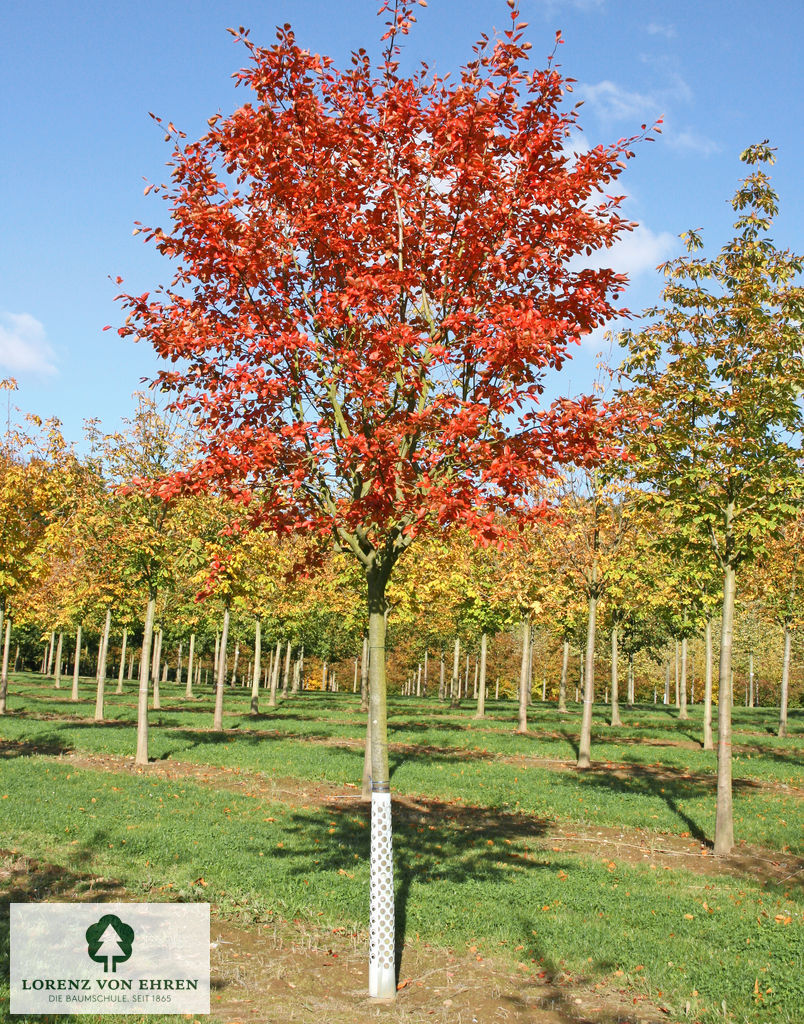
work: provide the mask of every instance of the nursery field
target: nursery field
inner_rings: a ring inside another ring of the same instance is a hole
[[[109,694],[104,724],[92,722],[94,680],[83,680],[79,704],[40,676],[22,674],[10,678],[8,714],[0,720],[0,956],[7,958],[8,903],[29,900],[197,900],[212,904],[214,1021],[445,1021],[732,1022],[736,1024],[795,1024],[804,1005],[804,766],[804,713],[793,710],[787,739],[776,737],[777,708],[734,708],[734,787],[736,848],[721,861],[711,855],[715,807],[715,754],[701,750],[701,708],[694,705],[685,723],[671,706],[624,707],[622,728],[606,725],[606,706],[595,707],[591,771],[575,769],[581,705],[560,716],[553,705],[533,703],[528,736],[515,735],[516,704],[489,701],[485,720],[475,721],[472,702],[456,708],[433,699],[389,698],[389,734],[394,817],[399,996],[392,1008],[369,1004],[366,989],[368,890],[368,806],[360,798],[365,718],[354,695],[304,692],[259,715],[249,714],[250,691],[227,687],[223,732],[212,732],[213,693],[203,689],[191,700],[170,683],[162,687],[162,710],[150,712],[150,765],[135,767],[136,693]]]

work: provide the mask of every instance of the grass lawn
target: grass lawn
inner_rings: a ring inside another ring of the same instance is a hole
[[[714,756],[693,746],[700,733],[700,706],[681,724],[669,708],[624,709],[624,727],[612,731],[605,723],[605,708],[596,709],[592,773],[571,768],[580,712],[560,717],[552,707],[534,704],[530,736],[514,735],[514,704],[491,702],[487,721],[473,722],[471,705],[452,710],[433,700],[398,699],[391,702],[392,789],[404,799],[394,817],[398,925],[402,943],[425,942],[510,958],[526,973],[612,981],[665,1007],[667,1021],[798,1022],[804,1001],[804,942],[800,864],[786,878],[771,865],[801,852],[804,716],[794,711],[788,740],[775,738],[775,709],[735,709],[735,830],[738,839],[753,845],[750,871],[743,862],[691,871],[691,859],[651,856],[665,837],[706,848],[714,823]],[[353,695],[302,694],[261,717],[249,716],[246,690],[226,690],[226,733],[211,734],[212,696],[208,690],[189,703],[174,686],[163,687],[163,710],[151,713],[150,753],[160,768],[179,762],[210,767],[209,780],[134,772],[103,757],[129,757],[134,751],[134,688],[107,701],[107,723],[93,724],[88,680],[76,705],[40,677],[20,676],[10,682],[9,714],[0,724],[0,846],[120,882],[139,899],[209,900],[223,915],[244,911],[255,922],[278,916],[363,927],[367,916],[368,834],[366,807],[354,800],[273,800],[263,787],[231,789],[232,769],[254,778],[359,783],[365,722]],[[594,837],[599,829],[625,829],[623,842],[647,851],[628,858]],[[555,838],[581,835],[582,848]]]

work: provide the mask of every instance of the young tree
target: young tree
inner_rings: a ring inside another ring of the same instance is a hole
[[[322,533],[357,559],[363,571],[369,615],[372,788],[372,851],[369,978],[372,997],[395,994],[391,820],[385,700],[386,587],[395,565],[421,532],[462,522],[482,544],[502,539],[501,511],[509,522],[537,514],[529,497],[559,462],[587,462],[600,456],[604,418],[594,398],[539,406],[544,375],[563,364],[571,344],[612,317],[625,279],[610,269],[578,269],[575,256],[611,245],[628,227],[610,193],[637,136],[568,159],[565,148],[578,111],[562,107],[567,84],[553,63],[532,71],[513,0],[510,28],[498,38],[483,40],[453,82],[422,69],[407,78],[400,72],[399,41],[415,19],[406,0],[386,0],[381,9],[392,13],[379,66],[361,49],[345,71],[299,46],[289,25],[278,30],[275,45],[262,49],[239,31],[251,63],[235,77],[253,98],[228,117],[215,116],[203,138],[190,144],[168,124],[168,136],[176,140],[171,185],[158,187],[170,205],[171,227],[146,229],[147,238],[176,263],[174,284],[153,295],[123,296],[129,316],[121,335],[148,340],[173,366],[158,378],[199,421],[206,453],[193,469],[164,484],[161,494],[220,485],[246,504],[259,489],[258,516],[280,532],[302,530]]]
[[[738,215],[736,236],[712,259],[689,255],[666,264],[665,308],[648,310],[652,322],[643,330],[622,335],[630,350],[625,369],[634,383],[632,398],[655,416],[654,425],[635,439],[644,477],[652,482],[662,499],[677,506],[677,516],[693,523],[706,535],[723,574],[718,712],[718,775],[715,854],[727,855],[734,844],[731,773],[731,675],[733,624],[738,568],[756,557],[773,534],[797,514],[802,485],[804,358],[801,342],[801,324],[804,319],[804,292],[799,285],[802,258],[774,246],[768,234],[778,201],[767,175],[759,166],[742,182],[731,203]],[[745,151],[740,159],[751,165],[773,162],[773,150],[764,142]],[[690,255],[703,247],[698,232],[684,235]]]

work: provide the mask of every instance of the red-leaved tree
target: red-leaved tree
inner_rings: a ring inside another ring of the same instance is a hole
[[[539,405],[545,375],[561,367],[573,342],[611,318],[625,279],[610,269],[578,269],[582,255],[610,246],[630,225],[619,213],[619,199],[606,194],[640,135],[572,157],[568,145],[578,111],[564,108],[568,83],[550,57],[544,70],[530,69],[518,11],[511,0],[511,28],[492,40],[484,37],[453,82],[422,69],[408,78],[400,72],[398,43],[415,19],[408,0],[386,0],[380,12],[391,12],[378,65],[361,49],[345,71],[300,47],[287,24],[269,49],[255,45],[243,29],[236,33],[251,61],[236,77],[253,95],[231,115],[211,117],[207,134],[194,143],[168,124],[175,145],[170,184],[156,187],[170,204],[171,225],[142,230],[176,266],[172,284],[152,295],[123,296],[129,315],[121,335],[149,340],[159,354],[177,365],[158,377],[197,418],[205,440],[205,458],[163,486],[163,492],[213,486],[230,491],[278,531],[319,531],[358,559],[365,574],[370,625],[370,710],[372,797],[370,993],[385,998],[395,994],[390,805],[385,704],[385,589],[394,565],[422,530],[465,524],[480,543],[502,542],[512,527],[540,513],[533,496],[562,463],[586,464],[612,451],[606,439],[607,410],[590,398]]]

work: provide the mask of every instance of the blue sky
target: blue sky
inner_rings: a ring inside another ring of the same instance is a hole
[[[132,233],[134,221],[158,222],[164,218],[162,201],[142,194],[148,181],[161,181],[170,149],[147,112],[155,111],[194,138],[203,133],[209,115],[231,110],[247,97],[229,77],[246,59],[225,28],[247,25],[255,42],[271,44],[276,24],[291,21],[302,45],[330,56],[341,66],[360,45],[376,54],[382,25],[375,13],[379,0],[118,0],[113,4],[91,0],[4,0],[0,14],[3,50],[0,62],[0,134],[4,149],[0,171],[0,377],[15,376],[21,388],[15,399],[22,410],[61,418],[67,437],[78,440],[85,417],[99,417],[110,430],[132,410],[131,393],[158,368],[153,352],[101,329],[121,322],[113,277],[122,276],[129,291],[148,290],[169,276],[167,264]],[[745,169],[738,158],[745,146],[767,137],[778,150],[773,176],[782,204],[773,237],[780,246],[804,250],[802,99],[804,92],[800,44],[804,31],[804,5],[784,0],[520,0],[534,63],[544,64],[558,28],[566,39],[558,58],[564,72],[578,81],[574,97],[585,101],[580,120],[587,143],[610,142],[663,115],[665,127],[659,142],[641,146],[621,181],[629,215],[640,223],[609,260],[633,279],[626,301],[635,311],[654,301],[662,284],[655,265],[681,252],[678,233],[700,227],[711,252],[728,239],[733,217],[728,201]],[[406,44],[405,61],[425,60],[441,72],[461,66],[481,32],[509,25],[506,0],[429,0]],[[588,388],[599,343],[586,341],[564,373],[562,390]]]

